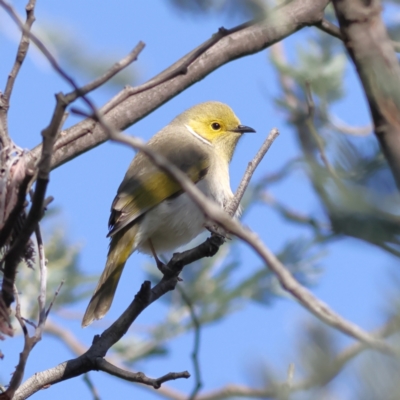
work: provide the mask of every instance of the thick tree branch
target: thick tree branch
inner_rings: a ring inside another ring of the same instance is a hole
[[[354,63],[363,86],[369,105],[374,125],[375,133],[381,145],[384,154],[388,161],[398,187],[400,187],[400,67],[390,39],[387,33],[386,28],[381,17],[381,5],[379,0],[364,1],[358,0],[333,0],[334,5],[344,43],[351,58]]]
[[[238,30],[227,30],[232,33],[222,37],[205,52],[197,54],[199,47],[156,77],[147,83],[151,88],[130,96],[107,111],[104,120],[117,130],[124,130],[153,111],[188,87],[202,79],[216,69],[229,62],[238,58],[258,52],[268,47],[304,27],[315,24],[323,19],[323,11],[329,0],[295,0],[272,11],[266,20],[259,22],[255,22]],[[52,162],[52,167],[55,168],[82,153],[102,143],[109,138],[100,124],[94,124],[90,118],[64,131],[55,145],[55,151]],[[178,75],[171,77],[171,71],[178,72],[177,67],[183,66],[188,58],[191,62],[183,75],[182,70]],[[40,145],[30,153],[33,160],[37,159],[40,153]],[[125,93],[136,89],[128,88],[117,96],[117,100],[123,98]],[[152,87],[154,80],[162,83]],[[114,104],[116,100],[110,100]],[[107,110],[107,104],[103,110]],[[168,80],[164,81],[167,76]]]

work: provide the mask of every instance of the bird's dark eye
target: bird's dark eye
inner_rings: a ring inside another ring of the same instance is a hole
[[[211,126],[213,130],[219,130],[221,127],[219,123],[215,122],[211,124]]]

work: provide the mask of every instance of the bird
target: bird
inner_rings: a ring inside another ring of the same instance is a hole
[[[171,251],[189,242],[203,231],[206,220],[204,214],[173,178],[153,164],[151,160],[142,152],[138,152],[132,161],[119,188],[112,204],[109,225],[110,246],[105,267],[82,320],[82,327],[90,325],[93,321],[103,318],[111,306],[126,261],[135,250],[152,255],[160,268],[160,262],[156,254]],[[234,197],[230,186],[229,165],[237,144],[243,133],[256,131],[252,128],[242,124],[231,108],[226,104],[215,101],[209,101],[193,106],[180,114],[151,138],[147,144],[148,148],[162,155],[171,163],[184,172],[203,194],[223,208]]]

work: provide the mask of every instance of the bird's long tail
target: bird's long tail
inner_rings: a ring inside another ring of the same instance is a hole
[[[134,225],[125,228],[115,234],[112,238],[105,268],[99,280],[98,284],[90,301],[82,321],[82,327],[88,326],[95,320],[101,319],[108,311],[112,303],[116,289],[126,262],[133,249],[135,238],[138,228]]]

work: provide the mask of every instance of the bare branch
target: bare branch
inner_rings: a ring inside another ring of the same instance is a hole
[[[26,57],[28,50],[30,41],[29,38],[29,32],[32,26],[35,21],[34,9],[36,4],[36,0],[29,0],[29,1],[25,9],[26,11],[26,20],[19,45],[15,62],[12,69],[11,73],[9,74],[7,84],[4,92],[4,96],[9,105],[10,100],[14,84],[20,69]]]
[[[79,97],[81,97],[85,95],[99,87],[105,83],[123,69],[130,65],[132,62],[136,61],[139,54],[145,46],[144,42],[139,42],[133,50],[125,57],[116,63],[107,71],[100,77],[80,88],[76,88],[74,91],[67,94],[65,96],[68,103],[72,103],[74,101]]]
[[[64,283],[64,280],[62,280],[59,285],[55,293],[54,294],[53,298],[48,308],[45,313],[46,318],[46,320],[48,316],[57,297]]]
[[[28,359],[30,353],[35,344],[34,340],[30,337],[24,320],[21,315],[19,298],[18,295],[18,291],[14,285],[14,294],[16,301],[16,307],[15,316],[19,323],[23,332],[24,338],[24,345],[23,350],[20,354],[19,362],[12,376],[11,380],[7,389],[1,396],[1,398],[8,399],[12,400],[16,391],[20,385],[22,381],[24,374],[26,363]]]
[[[233,217],[237,209],[251,179],[255,170],[269,149],[273,142],[277,137],[279,135],[279,131],[275,128],[273,128],[266,139],[261,147],[253,159],[249,163],[244,175],[239,185],[234,197],[226,208],[226,212]]]

